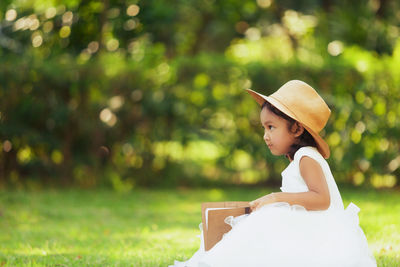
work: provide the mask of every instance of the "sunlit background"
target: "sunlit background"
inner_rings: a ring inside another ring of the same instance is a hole
[[[399,141],[400,89],[400,3],[394,0],[346,1],[280,1],[266,0],[218,1],[210,0],[158,1],[35,0],[1,0],[0,5],[0,187],[35,188],[50,185],[76,186],[85,188],[108,187],[120,191],[128,191],[139,186],[178,187],[233,184],[280,184],[280,173],[287,164],[287,159],[271,156],[263,142],[258,105],[243,89],[250,88],[265,94],[270,94],[291,78],[304,80],[318,90],[332,110],[332,115],[323,133],[331,149],[330,165],[338,182],[364,187],[387,188],[398,186],[400,171]]]

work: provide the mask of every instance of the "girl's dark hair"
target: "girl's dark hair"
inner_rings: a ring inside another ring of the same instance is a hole
[[[290,159],[292,160],[294,159],[294,155],[300,147],[311,146],[317,148],[317,145],[314,139],[310,133],[305,129],[304,128],[304,132],[298,137],[297,138],[298,142],[291,145],[289,152],[286,156]],[[290,132],[293,126],[297,121],[293,119],[278,109],[267,101],[265,101],[261,107],[261,109],[266,108],[273,113],[278,116],[288,121],[288,128]]]

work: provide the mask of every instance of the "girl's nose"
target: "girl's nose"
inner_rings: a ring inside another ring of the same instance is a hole
[[[264,141],[269,141],[270,139],[269,134],[268,136],[267,132],[265,132],[263,137]]]

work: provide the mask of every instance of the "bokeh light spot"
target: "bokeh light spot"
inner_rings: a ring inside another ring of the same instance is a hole
[[[62,38],[66,38],[70,35],[71,31],[70,27],[68,26],[64,26],[60,29],[59,36]]]
[[[393,175],[388,175],[390,174],[382,175],[376,174],[372,176],[371,181],[372,185],[376,188],[391,188],[396,185],[396,177]]]
[[[107,124],[107,125],[111,127],[115,125],[117,121],[117,119],[115,115],[109,108],[106,108],[101,111],[99,116],[100,116],[101,121],[102,121]]]
[[[131,94],[131,97],[133,101],[137,102],[141,100],[143,95],[142,91],[138,89],[134,90]]]
[[[194,80],[194,86],[200,88],[207,86],[209,82],[210,78],[207,74],[203,73],[197,74]]]
[[[127,12],[127,15],[131,16],[135,16],[139,13],[140,9],[139,6],[134,4],[135,5],[130,5],[127,9],[126,14]]]
[[[366,128],[365,124],[361,121],[358,121],[356,124],[355,128],[356,128],[359,133],[363,133],[364,132]]]
[[[365,177],[363,173],[361,172],[357,172],[353,177],[353,184],[357,186],[358,186],[364,183],[365,179]]]
[[[127,156],[129,156],[133,154],[133,148],[131,144],[127,143],[125,143],[122,147],[122,152]]]
[[[361,138],[361,133],[359,131],[355,130],[353,130],[351,134],[351,140],[356,144],[360,142]]]
[[[54,150],[51,155],[51,157],[52,161],[56,164],[58,164],[62,163],[62,162],[64,158],[62,153],[58,150]]]
[[[16,19],[17,15],[17,11],[14,9],[10,9],[9,11],[8,9],[5,15],[5,19],[8,21],[14,21]]]
[[[97,41],[93,41],[88,44],[88,49],[91,54],[92,52],[92,54],[97,52],[99,48],[99,43]]]
[[[37,35],[33,37],[32,38],[32,46],[34,47],[38,47],[42,45],[43,41],[43,39],[41,35]]]
[[[240,21],[235,24],[235,28],[238,33],[244,34],[249,27],[249,24],[247,22],[243,21]]]
[[[256,41],[260,39],[261,35],[261,33],[259,29],[254,27],[250,27],[252,28],[248,28],[245,32],[246,38],[250,40],[251,41]]]
[[[62,17],[62,20],[63,24],[67,25],[71,25],[72,23],[73,17],[73,13],[70,11],[68,11],[64,13]]]
[[[7,140],[3,142],[3,151],[7,152],[11,151],[12,147],[12,143],[8,140]]]
[[[17,156],[18,161],[22,164],[25,164],[32,160],[33,155],[32,151],[30,147],[26,146],[18,151]]]
[[[368,70],[368,63],[364,60],[361,59],[356,62],[356,67],[355,65],[356,69],[360,72],[364,72]]]
[[[39,20],[36,18],[34,18],[30,20],[30,23],[29,28],[32,32],[33,31],[39,28],[40,24]]]
[[[343,51],[343,43],[340,41],[336,40],[329,43],[327,49],[329,54],[333,56],[337,56],[341,54]]]
[[[117,50],[119,46],[119,41],[116,39],[110,39],[106,44],[107,50],[112,52],[113,51]]]
[[[124,98],[121,96],[116,96],[112,97],[109,101],[109,105],[111,109],[115,111],[116,110],[120,109],[124,103]]]
[[[32,45],[33,47],[37,47],[41,46],[43,42],[43,38],[40,32],[38,31],[36,32],[34,32],[31,37]]]
[[[123,28],[125,29],[123,30],[129,31],[135,29],[137,25],[136,21],[133,19],[128,19],[124,24]]]
[[[46,33],[48,33],[52,31],[53,29],[53,23],[52,21],[48,21],[44,23],[42,27],[43,27],[43,31]]]
[[[328,141],[329,139],[329,144],[332,146],[336,146],[340,143],[341,139],[341,138],[338,132],[334,132],[329,136]]]
[[[257,0],[257,3],[259,7],[263,8],[267,8],[271,6],[272,2],[272,0]]]
[[[57,11],[55,7],[52,7],[48,8],[45,12],[45,16],[47,19],[51,19],[52,18],[56,15]]]
[[[395,159],[391,160],[389,164],[388,165],[389,170],[392,172],[399,168],[400,164],[400,156],[397,156]]]

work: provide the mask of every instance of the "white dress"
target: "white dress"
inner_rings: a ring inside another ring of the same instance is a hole
[[[329,188],[330,198],[330,206],[327,210],[319,211],[307,211],[304,207],[297,205],[291,205],[283,202],[266,205],[251,213],[233,218],[231,215],[225,221],[232,226],[232,230],[225,234],[221,241],[208,251],[204,252],[203,233],[200,234],[201,241],[199,250],[188,260],[184,262],[175,261],[170,267],[186,266],[191,267],[214,267],[251,266],[284,267],[288,266],[321,267],[327,266],[338,267],[363,267],[376,266],[376,262],[370,250],[365,236],[359,225],[358,214],[359,208],[352,203],[345,209],[338,189],[328,164],[316,148],[310,147],[302,147],[295,154],[294,159],[282,173],[282,192],[305,192],[309,189],[300,174],[299,164],[301,157],[307,156],[317,161],[321,165]]]

